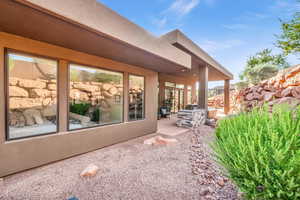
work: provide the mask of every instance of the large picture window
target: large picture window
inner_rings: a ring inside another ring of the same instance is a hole
[[[110,124],[121,123],[123,120],[123,74],[121,73],[73,64],[71,64],[69,70],[69,77],[70,81],[69,90],[69,129],[71,130]]]
[[[144,77],[141,76],[129,75],[129,121],[132,121],[144,119],[144,92],[145,88],[144,83]]]
[[[7,70],[8,99],[7,101],[8,105],[7,116],[8,130],[7,139],[14,139],[45,134],[52,133],[57,131],[57,61],[49,59],[12,52],[8,52],[7,57]]]

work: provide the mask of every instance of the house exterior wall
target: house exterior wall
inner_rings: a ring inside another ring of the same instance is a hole
[[[157,87],[153,87],[153,85],[157,86],[158,80],[158,73],[153,71],[103,58],[45,43],[2,32],[0,32],[0,129],[0,177],[60,160],[76,155],[84,153],[127,140],[144,135],[156,132],[157,128]],[[58,83],[59,87],[58,94],[58,108],[59,129],[58,133],[36,137],[21,139],[10,141],[6,141],[5,136],[6,133],[5,128],[6,93],[5,78],[5,49],[10,49],[27,53],[53,58],[59,60],[58,73]],[[68,132],[67,130],[68,100],[68,64],[72,62],[95,67],[123,72],[124,84],[124,101],[123,106],[124,114],[124,122],[119,124],[77,130]],[[128,78],[129,74],[140,75],[145,77],[145,119],[138,121],[128,122]]]
[[[187,87],[190,86],[193,88],[196,88],[196,81],[194,80],[188,79],[184,77],[180,77],[172,75],[167,74],[159,73],[158,77],[159,81],[159,105],[162,106],[165,99],[165,82],[169,82],[177,84],[181,84],[185,86],[184,91],[184,105],[187,105],[188,100],[187,99],[187,91],[188,93]],[[190,101],[194,102],[194,98],[196,98],[196,90],[193,90],[192,88],[192,100]]]

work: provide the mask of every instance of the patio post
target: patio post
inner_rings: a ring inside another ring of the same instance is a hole
[[[188,103],[188,87],[185,83],[184,88],[184,108]]]
[[[199,74],[199,83],[198,104],[201,109],[209,110],[208,109],[208,66],[206,65],[202,67],[200,67]]]
[[[192,94],[192,104],[197,104],[196,88],[196,83],[195,81],[192,85],[192,92],[191,90]]]
[[[229,113],[230,109],[230,80],[225,80],[224,83],[224,113],[227,114]]]
[[[159,95],[158,93],[159,97],[158,98],[159,102],[159,106],[162,106],[165,99],[165,81],[161,80],[159,80]]]

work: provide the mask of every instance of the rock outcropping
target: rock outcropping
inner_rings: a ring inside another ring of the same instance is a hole
[[[275,104],[287,103],[295,106],[300,104],[300,65],[296,65],[296,66],[280,71],[277,76],[273,77],[258,84],[240,91],[236,97],[236,102],[242,105],[245,110],[250,110],[257,106],[261,106],[265,104],[272,106]]]

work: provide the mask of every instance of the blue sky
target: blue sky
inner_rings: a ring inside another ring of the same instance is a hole
[[[280,34],[280,24],[279,19],[286,20],[290,19],[293,13],[300,10],[300,4],[295,0],[197,0],[153,0],[149,1],[133,0],[122,1],[118,0],[98,0],[128,19],[141,26],[153,34],[159,36],[172,30],[179,29],[189,37],[235,75],[235,81],[238,81],[238,76],[243,69],[248,57],[265,48],[272,48],[275,54],[281,51],[273,46],[276,40],[275,34]],[[288,60],[290,64],[300,64],[299,56],[289,56]],[[210,87],[223,84],[222,82],[210,83]]]

